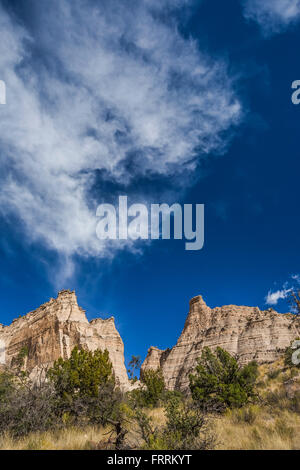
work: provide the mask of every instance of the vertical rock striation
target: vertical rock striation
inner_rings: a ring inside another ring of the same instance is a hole
[[[294,339],[300,335],[300,318],[291,314],[280,314],[272,309],[262,311],[257,307],[252,307],[231,305],[213,308],[208,307],[201,296],[197,296],[190,301],[190,309],[182,332],[174,348],[163,351],[153,347],[148,350],[148,354],[142,366],[142,372],[148,369],[154,369],[161,367],[167,388],[171,390],[178,389],[185,391],[189,385],[188,375],[194,369],[203,347],[207,346],[213,349],[219,346],[238,357],[241,364],[247,363],[251,360],[255,360],[259,363],[272,362],[279,358]]]
[[[58,294],[57,299],[52,299],[35,310],[13,321],[11,325],[7,326],[0,325],[0,364],[13,368],[21,351],[26,348],[27,353],[25,359],[24,367],[30,374],[34,378],[42,368],[46,368],[52,365],[59,357],[68,358],[72,350],[76,346],[93,351],[97,349],[108,350],[115,375],[117,384],[124,390],[129,389],[129,383],[124,361],[124,347],[121,337],[116,329],[113,317],[105,320],[99,319],[88,321],[84,310],[78,305],[75,293],[68,290],[64,290]]]

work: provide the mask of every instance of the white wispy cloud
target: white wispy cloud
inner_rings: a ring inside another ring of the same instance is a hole
[[[275,292],[269,291],[265,299],[266,304],[271,305],[277,305],[277,304],[279,300],[286,299],[289,295],[291,293],[292,289],[291,288],[289,289],[285,289],[274,291]]]
[[[100,241],[95,237],[95,206],[104,195],[101,191],[95,196],[90,190],[96,180],[98,171],[105,171],[106,179],[126,185],[135,177],[142,177],[149,173],[169,177],[177,176],[185,169],[194,171],[198,161],[212,153],[226,150],[233,129],[241,120],[241,107],[224,62],[216,61],[199,51],[196,42],[181,37],[171,14],[167,20],[152,11],[164,2],[154,0],[132,1],[130,9],[124,2],[114,0],[98,2],[79,0],[75,2],[53,0],[52,2],[30,2],[35,20],[30,30],[21,25],[0,6],[0,70],[7,87],[7,105],[0,111],[0,168],[1,180],[0,211],[5,215],[11,212],[22,221],[29,240],[42,242],[48,247],[67,257],[76,254],[96,256],[114,256],[115,247]],[[175,6],[186,5],[183,0]]]
[[[256,21],[261,27],[263,33],[268,36],[282,31],[300,19],[300,0],[242,0],[244,11],[244,16],[248,19]]]
[[[265,300],[266,304],[271,305],[277,305],[278,302],[287,298],[291,295],[292,292],[299,291],[300,279],[300,274],[296,273],[297,274],[290,275],[290,279],[285,282],[284,283],[280,289],[274,291],[270,290],[265,298]]]

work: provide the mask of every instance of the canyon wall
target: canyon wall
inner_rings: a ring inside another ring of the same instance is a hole
[[[294,339],[300,336],[300,318],[291,314],[280,314],[271,308],[263,312],[257,307],[252,307],[231,305],[213,308],[208,307],[201,296],[197,296],[190,301],[190,307],[184,328],[174,348],[163,351],[155,347],[151,347],[143,364],[141,372],[150,369],[161,368],[164,376],[166,385],[169,390],[179,389],[183,391],[187,389],[189,384],[188,375],[194,369],[203,347],[207,346],[213,349],[219,346],[238,357],[240,363],[244,364],[254,359],[259,363],[272,362],[279,358]]]
[[[279,358],[294,339],[300,336],[300,318],[291,314],[280,314],[272,309],[262,311],[256,307],[237,306],[233,305],[213,308],[208,307],[200,295],[190,300],[190,309],[183,330],[174,348],[163,351],[151,346],[141,370],[162,368],[167,388],[184,390],[188,389],[188,375],[194,368],[204,346],[215,347],[220,346],[238,357],[240,363],[244,364],[253,359],[259,363],[272,362]],[[68,358],[75,345],[93,351],[97,349],[108,349],[117,383],[123,390],[131,389],[124,362],[124,345],[114,323],[114,318],[88,321],[84,310],[78,306],[75,292],[61,291],[56,299],[52,299],[35,310],[15,320],[8,326],[0,325],[0,366],[15,367],[19,354],[25,348],[27,353],[23,363],[32,378],[38,377],[40,371],[52,365],[59,357]]]
[[[130,387],[124,361],[124,347],[121,337],[116,329],[113,317],[108,319],[96,319],[89,322],[83,309],[78,305],[75,293],[67,290],[59,293],[57,299],[52,299],[35,310],[15,320],[8,326],[0,325],[0,362],[2,366],[14,367],[21,351],[26,348],[27,355],[24,360],[24,367],[29,373],[32,378],[36,377],[41,370],[50,366],[60,357],[68,358],[72,350],[75,346],[93,351],[97,349],[108,349],[117,383],[124,391]]]

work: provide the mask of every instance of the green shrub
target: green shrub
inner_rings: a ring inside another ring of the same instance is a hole
[[[254,387],[258,374],[258,368],[257,363],[253,361],[242,367],[238,364],[237,360],[226,351],[219,347],[216,350],[215,354],[206,346],[202,352],[201,358],[198,359],[198,364],[196,368],[196,373],[189,376],[190,384],[190,388],[194,401],[203,409],[211,411],[222,411],[227,408],[241,407],[255,397]]]
[[[161,369],[153,370],[150,369],[144,372],[141,379],[145,387],[141,392],[141,399],[144,403],[144,405],[149,406],[157,406],[160,400],[163,396],[165,389],[165,385],[163,375]]]
[[[152,420],[141,410],[136,410],[136,420],[142,437],[144,442],[143,448],[150,450],[188,450],[199,449],[197,450],[212,449],[214,446],[215,438],[208,428],[205,417],[198,407],[196,408],[186,401],[183,401],[177,397],[173,397],[168,403],[165,408],[166,422],[164,426],[153,428]]]
[[[84,350],[80,350],[76,346],[72,352],[70,358],[65,360],[61,358],[56,361],[53,366],[48,372],[48,377],[53,384],[57,394],[62,398],[73,399],[77,397],[98,397],[100,387],[109,384],[114,384],[114,379],[112,371],[112,365],[109,359],[109,355],[108,351],[95,350],[94,352]]]
[[[14,378],[13,374],[7,371],[5,371],[0,373],[0,403],[4,403],[8,401],[10,397],[14,390],[15,385],[14,382]]]
[[[164,404],[168,403],[169,401],[173,399],[177,399],[183,401],[184,399],[184,394],[178,390],[164,390],[163,394],[162,392],[161,402]]]
[[[167,419],[166,426],[163,432],[164,439],[167,444],[167,448],[171,450],[182,449],[182,450],[197,449],[206,449],[212,447],[212,439],[206,428],[206,422],[203,414],[199,409],[192,406],[186,401],[183,401],[177,398],[172,398],[166,406],[166,415]]]
[[[20,375],[19,370],[15,371],[15,375],[4,373],[0,375],[0,433],[7,432],[15,437],[21,437],[31,432],[44,431],[65,426],[76,425],[80,426],[88,424],[105,425],[109,423],[118,427],[121,415],[120,411],[123,397],[120,391],[116,389],[108,352],[97,350],[93,352],[79,350],[75,347],[69,359],[59,359],[47,373],[49,381],[32,382],[26,375]]]

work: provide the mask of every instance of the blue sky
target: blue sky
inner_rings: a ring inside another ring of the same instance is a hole
[[[169,1],[147,0],[126,2],[81,0],[75,1],[1,0],[0,5],[0,79],[6,82],[8,103],[0,108],[0,225],[0,301],[1,323],[9,324],[16,316],[37,307],[63,288],[76,289],[79,304],[86,309],[89,318],[114,315],[125,346],[126,355],[139,354],[144,357],[149,346],[172,347],[183,327],[191,297],[201,293],[209,305],[240,304],[270,308],[265,296],[279,312],[290,309],[285,298],[299,271],[299,145],[300,108],[291,103],[291,83],[300,78],[296,49],[300,39],[300,2],[296,0],[235,0]],[[100,243],[95,234],[95,209],[101,202],[113,202],[124,193],[132,203],[205,203],[205,247],[200,251],[184,251],[184,241],[159,240],[148,243]]]

